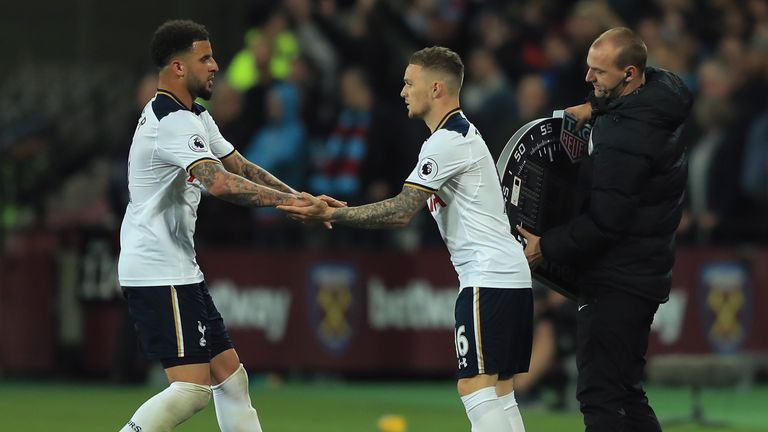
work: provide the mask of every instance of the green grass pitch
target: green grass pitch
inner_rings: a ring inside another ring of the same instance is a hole
[[[377,432],[377,419],[384,414],[399,414],[406,418],[409,432],[469,432],[470,428],[452,383],[348,383],[288,384],[273,389],[259,384],[252,388],[251,395],[266,432]],[[67,383],[0,381],[0,428],[4,431],[56,431],[60,432],[117,431],[142,402],[157,392],[160,388]],[[665,432],[691,432],[703,430],[710,432],[768,432],[768,387],[759,387],[749,390],[705,390],[703,394],[704,413],[708,418],[727,422],[727,427],[702,427],[692,423],[664,426]],[[579,413],[558,413],[522,408],[527,432],[583,431]],[[683,389],[650,388],[649,396],[661,420],[687,416],[689,407],[689,393]],[[218,431],[212,405],[175,430],[189,432]]]

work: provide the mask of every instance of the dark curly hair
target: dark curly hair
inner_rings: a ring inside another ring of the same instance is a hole
[[[190,20],[171,20],[162,24],[154,33],[150,46],[153,63],[159,68],[166,66],[173,55],[184,52],[191,49],[194,42],[200,41],[209,40],[209,34],[206,27]]]

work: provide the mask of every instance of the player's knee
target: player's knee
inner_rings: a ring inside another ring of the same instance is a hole
[[[471,379],[472,378],[468,379],[462,379],[458,380],[457,385],[457,390],[460,396],[465,396],[472,393],[471,388],[473,387],[470,381]]]
[[[472,377],[459,379],[457,383],[457,390],[460,396],[466,396],[479,390],[486,387],[495,387],[497,380],[497,375],[491,375],[482,374]]]
[[[208,404],[212,394],[210,386],[207,386],[186,382],[177,381],[170,384],[177,395],[178,399],[186,405],[192,412],[197,412],[205,408]]]

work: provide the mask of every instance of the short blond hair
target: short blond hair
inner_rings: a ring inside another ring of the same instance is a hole
[[[463,82],[464,72],[464,65],[459,55],[446,47],[435,46],[419,50],[412,54],[409,60],[410,64],[418,65],[426,69],[439,72],[444,74],[448,77],[446,83],[451,93],[458,95]]]

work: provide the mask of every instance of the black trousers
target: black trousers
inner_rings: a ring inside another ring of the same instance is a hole
[[[581,287],[577,317],[577,395],[587,432],[661,432],[659,423],[642,387],[642,381],[651,323],[659,304],[617,289],[603,286]]]

